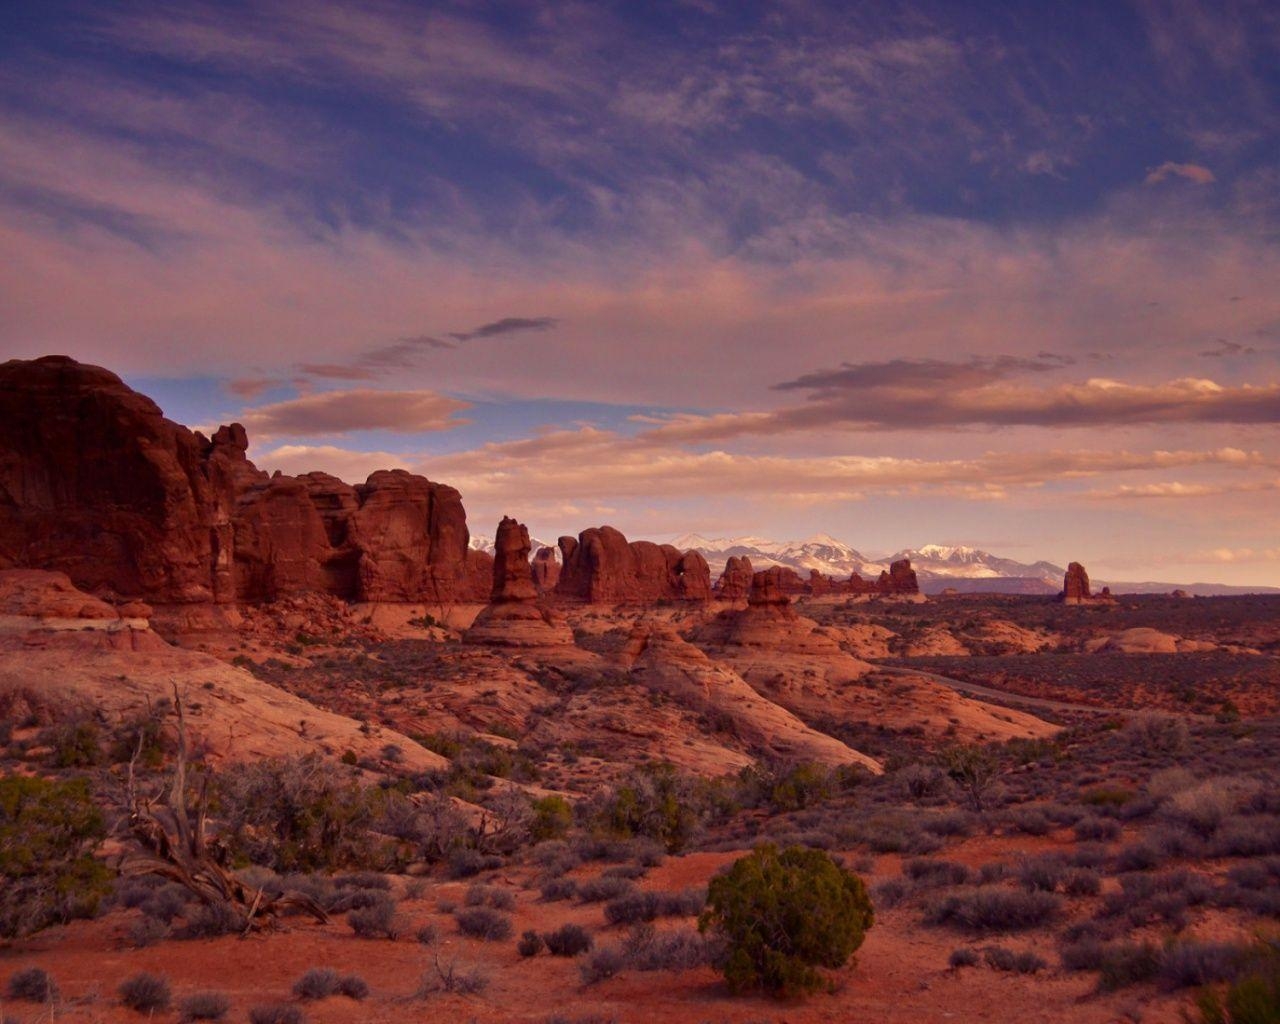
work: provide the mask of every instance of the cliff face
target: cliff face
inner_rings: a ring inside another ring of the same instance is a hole
[[[108,371],[57,356],[0,364],[0,567],[30,567],[65,572],[82,590],[162,604],[255,602],[313,590],[360,601],[450,601],[484,599],[488,573],[467,559],[468,532],[460,495],[455,489],[400,470],[378,472],[354,487],[322,472],[290,477],[260,472],[246,457],[247,435],[238,423],[219,429],[212,440],[164,418],[159,408]]]
[[[671,545],[659,545],[644,541],[629,542],[621,532],[608,526],[584,530],[577,538],[561,537],[558,542],[563,563],[554,593],[561,598],[592,603],[650,603],[663,600],[707,601],[711,595],[710,570],[704,558],[696,551],[681,552]]]

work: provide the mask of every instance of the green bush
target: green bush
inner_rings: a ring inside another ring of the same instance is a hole
[[[531,839],[536,842],[563,838],[568,832],[573,823],[573,808],[567,799],[557,795],[550,795],[533,801],[533,817],[530,827]]]
[[[625,837],[646,837],[660,841],[669,853],[679,852],[692,840],[701,824],[701,817],[691,782],[678,774],[674,766],[667,763],[640,766],[626,784],[616,790],[604,809],[604,826],[614,835]]]
[[[87,780],[50,781],[37,778],[11,777],[0,779],[0,936],[11,937],[30,933],[51,924],[93,915],[111,888],[110,871],[91,855],[105,835],[103,816],[92,800]]]
[[[1247,969],[1222,992],[1215,989],[1205,989],[1196,1000],[1202,1024],[1280,1024],[1280,940],[1271,938],[1260,941]]]
[[[818,968],[840,968],[861,944],[875,917],[863,880],[838,865],[823,851],[792,846],[780,852],[772,844],[762,844],[753,853],[736,861],[728,872],[711,880],[705,909],[699,919],[699,930],[719,932],[727,943],[722,972],[733,992],[757,988],[780,996],[817,990],[825,984]]]

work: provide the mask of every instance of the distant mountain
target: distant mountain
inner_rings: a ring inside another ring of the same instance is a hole
[[[947,589],[963,593],[1056,594],[1061,591],[1065,568],[1044,560],[1025,563],[968,546],[927,544],[917,548],[905,549],[882,559],[868,557],[846,544],[824,533],[802,541],[779,542],[752,536],[710,539],[698,534],[684,534],[669,542],[681,550],[696,549],[709,561],[713,580],[722,573],[729,556],[747,556],[756,570],[777,566],[790,567],[805,577],[811,569],[841,580],[854,573],[873,580],[895,560],[909,558],[925,594],[938,594]],[[1280,593],[1280,588],[1231,586],[1222,584],[1103,581],[1093,580],[1094,591],[1108,585],[1114,593],[1168,593],[1178,588],[1194,596],[1237,595],[1251,593]]]
[[[681,550],[696,549],[705,557],[711,567],[713,579],[720,574],[729,558],[747,556],[756,570],[779,566],[792,568],[805,577],[814,568],[825,575],[846,578],[855,573],[876,578],[889,564],[870,559],[851,547],[826,534],[820,534],[802,541],[777,542],[750,536],[744,537],[709,539],[697,534],[687,534],[673,539],[670,543]]]
[[[1041,580],[1050,585],[1054,592],[1060,589],[1065,572],[1064,568],[1043,560],[1028,564],[995,555],[973,547],[935,545],[931,544],[915,549],[907,549],[894,554],[890,560],[909,558],[918,575],[923,574],[951,579],[987,579],[1012,578]]]

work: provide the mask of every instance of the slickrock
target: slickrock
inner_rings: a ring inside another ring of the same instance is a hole
[[[628,542],[622,533],[608,526],[585,530],[576,538],[566,536],[559,539],[562,565],[555,591],[557,597],[565,600],[601,604],[648,604],[663,601],[708,601],[711,595],[710,571],[704,557],[696,551],[681,552],[671,545],[659,545],[645,541]]]
[[[620,659],[630,667],[632,676],[651,689],[661,692],[718,720],[730,722],[733,733],[756,754],[785,759],[815,761],[827,764],[857,764],[879,775],[882,769],[878,762],[834,738],[811,728],[789,711],[764,697],[731,669],[708,658],[701,650],[684,640],[670,623],[655,620],[637,623]]]

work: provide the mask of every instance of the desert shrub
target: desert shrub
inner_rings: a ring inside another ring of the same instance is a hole
[[[1158,754],[1178,753],[1187,748],[1189,741],[1189,731],[1185,720],[1169,715],[1152,712],[1147,712],[1135,716],[1129,720],[1124,729],[1124,735],[1134,749],[1145,753]]]
[[[976,966],[981,960],[977,951],[967,947],[960,947],[953,950],[949,956],[948,961],[949,967],[953,969]]]
[[[294,1005],[276,1003],[256,1006],[250,1009],[249,1014],[250,1024],[303,1024],[304,1018],[300,1009]]]
[[[793,847],[781,851],[765,843],[710,882],[706,908],[698,921],[701,932],[710,930],[724,937],[726,947],[723,971],[730,988],[736,991],[758,987],[777,995],[812,991],[823,984],[818,968],[838,968],[848,961],[875,920],[871,903],[861,878],[842,868],[824,852]]]
[[[938,766],[913,761],[893,773],[893,780],[900,789],[904,796],[917,800],[940,795],[945,791],[947,784],[947,777]]]
[[[640,924],[630,930],[621,948],[627,966],[640,971],[687,970],[721,959],[720,944],[689,928],[678,928],[659,932],[651,924]]]
[[[141,972],[125,980],[118,988],[118,993],[123,1004],[129,1008],[141,1013],[153,1013],[167,1010],[173,1001],[169,982],[162,976],[145,972]]]
[[[472,877],[486,871],[501,867],[504,862],[501,856],[493,854],[487,854],[473,848],[465,847],[455,849],[448,855],[447,863],[449,877],[456,879]]]
[[[904,878],[890,878],[873,886],[874,906],[891,909],[900,905],[912,894],[912,885]]]
[[[533,817],[529,827],[531,839],[535,842],[560,839],[567,834],[573,822],[573,807],[563,796],[550,795],[534,800],[532,804]]]
[[[943,837],[966,836],[973,832],[975,816],[967,811],[956,809],[921,816],[919,823],[920,828],[931,835]]]
[[[467,906],[486,906],[499,910],[508,911],[514,908],[515,904],[514,894],[507,890],[496,886],[473,884],[468,889],[463,900]]]
[[[615,835],[623,837],[648,837],[661,843],[667,852],[676,852],[684,848],[693,838],[701,824],[700,810],[692,781],[681,776],[671,764],[662,763],[642,766],[635,771],[627,782],[616,789],[604,803],[598,816],[601,825]]]
[[[1274,938],[1260,941],[1245,964],[1241,966],[1237,976],[1222,992],[1207,987],[1198,997],[1197,1002],[1201,1024],[1280,1024],[1280,946]]]
[[[1194,987],[1230,980],[1239,972],[1247,953],[1239,945],[1219,942],[1180,942],[1166,946],[1161,955],[1157,979],[1164,987],[1172,989]]]
[[[1029,892],[986,887],[972,889],[944,895],[934,900],[926,909],[924,918],[926,923],[934,925],[947,925],[975,933],[1025,930],[1048,922],[1056,916],[1060,908],[1060,900],[1051,893],[1040,891]]]
[[[386,876],[377,872],[367,871],[359,871],[341,874],[334,877],[333,884],[340,889],[349,889],[372,890],[389,892],[391,888],[391,882]]]
[[[1074,826],[1073,831],[1077,840],[1086,841],[1109,841],[1118,838],[1121,832],[1121,827],[1119,823],[1110,819],[1091,815],[1081,818]]]
[[[487,988],[490,979],[478,968],[471,968],[460,965],[456,960],[443,964],[437,956],[432,970],[425,973],[421,978],[416,994],[418,998],[425,998],[435,993],[441,992],[453,994],[476,994]]]
[[[0,937],[18,937],[55,923],[93,915],[111,890],[111,875],[106,866],[95,860],[92,854],[105,835],[104,818],[93,802],[87,780],[50,781],[31,777],[15,776],[0,778]]]
[[[1249,816],[1233,816],[1221,822],[1210,844],[1210,854],[1219,857],[1256,857],[1280,854],[1280,818],[1270,815]]]
[[[1062,878],[1062,891],[1066,894],[1072,896],[1091,896],[1096,895],[1101,891],[1102,877],[1098,871],[1088,868],[1073,868],[1066,871]]]
[[[583,983],[589,985],[614,977],[626,967],[626,958],[621,949],[615,946],[609,946],[594,950],[586,957],[579,970]]]
[[[362,1000],[369,995],[369,987],[362,977],[355,975],[346,975],[339,979],[337,989],[338,993],[354,1000]]]
[[[330,968],[310,968],[294,984],[292,990],[294,996],[306,1000],[315,1000],[327,998],[332,995],[338,990],[339,978],[337,972]]]
[[[15,972],[8,980],[5,991],[7,998],[13,1000],[47,1003],[57,999],[59,989],[49,974],[41,968],[32,967]]]
[[[517,943],[517,950],[520,956],[527,957],[537,956],[545,947],[545,943],[540,935],[535,930],[526,930]]]
[[[183,1022],[206,1021],[222,1021],[230,1010],[230,1000],[224,994],[212,992],[203,992],[190,995],[182,999],[179,1005],[180,1018]]]
[[[571,899],[578,895],[578,886],[575,880],[568,878],[554,878],[544,883],[540,889],[540,896],[542,900],[549,902]]]
[[[648,868],[640,864],[621,864],[609,867],[602,872],[602,877],[609,878],[618,878],[630,880],[636,880],[643,877],[648,872]]]
[[[1014,951],[1000,946],[990,946],[983,951],[985,962],[994,969],[1002,971],[1023,974],[1034,974],[1048,966],[1046,961],[1031,951]]]
[[[426,922],[419,926],[415,933],[415,937],[418,942],[423,945],[429,945],[434,944],[437,940],[438,936],[436,927],[431,922]]]
[[[584,928],[576,924],[566,924],[558,929],[545,933],[542,937],[548,950],[552,955],[568,957],[577,956],[590,950],[593,944],[592,938]]]
[[[1160,951],[1151,943],[1136,943],[1120,942],[1103,947],[1096,969],[1100,972],[1099,987],[1105,991],[1112,991],[1134,984],[1149,981],[1157,975],[1161,964]]]
[[[187,914],[181,927],[174,932],[174,937],[181,939],[208,938],[231,934],[240,934],[244,932],[248,923],[247,916],[239,909],[227,903],[214,903],[212,904],[199,904]]]
[[[482,939],[488,941],[498,941],[510,938],[512,931],[512,925],[509,917],[489,907],[478,906],[459,909],[454,915],[460,933],[469,937]]]
[[[1066,862],[1072,867],[1097,869],[1106,865],[1111,858],[1111,853],[1108,847],[1099,843],[1079,843],[1065,854]]]
[[[601,875],[597,878],[584,880],[576,885],[576,894],[579,901],[584,903],[601,902],[618,898],[633,892],[636,887],[629,879]]]
[[[1045,836],[1053,829],[1053,824],[1044,812],[1037,808],[1014,808],[1008,812],[1007,818],[1011,826],[1020,832],[1034,836]]]
[[[1236,811],[1240,801],[1240,794],[1229,779],[1209,779],[1189,789],[1176,793],[1165,802],[1162,808],[1162,815],[1190,829],[1202,838],[1210,838],[1222,823]]]
[[[651,892],[633,891],[610,901],[605,905],[604,915],[609,924],[631,924],[644,921],[651,921],[659,915],[659,903],[657,895]]]
[[[1060,857],[1048,856],[1022,858],[1017,865],[1016,876],[1019,883],[1028,891],[1052,892],[1061,885],[1066,873],[1066,865]]]
[[[253,761],[231,767],[215,780],[227,828],[222,837],[234,854],[279,871],[310,871],[368,864],[378,859],[378,847],[370,831],[385,799],[377,789],[366,789],[351,779],[347,771],[332,764],[316,753],[301,757]]]
[[[176,918],[185,915],[192,895],[186,888],[175,883],[169,883],[151,891],[138,907],[143,914],[169,925]]]
[[[784,813],[803,809],[830,797],[832,790],[829,773],[822,765],[803,763],[790,768],[778,776],[771,789],[769,799],[770,806],[776,813]]]
[[[919,887],[947,886],[962,885],[969,881],[970,874],[969,869],[964,865],[944,860],[918,858],[903,862],[903,873]]]
[[[369,939],[382,938],[394,940],[399,933],[395,901],[383,894],[377,901],[365,907],[350,911],[347,915],[347,921],[357,937]]]
[[[980,813],[986,809],[988,798],[999,771],[999,763],[987,748],[975,745],[954,745],[944,750],[940,755],[942,766],[948,776],[961,790],[973,810]]]
[[[91,718],[77,716],[59,722],[41,732],[40,742],[51,749],[50,763],[57,768],[81,768],[94,766],[102,761],[101,730],[96,722]]]

